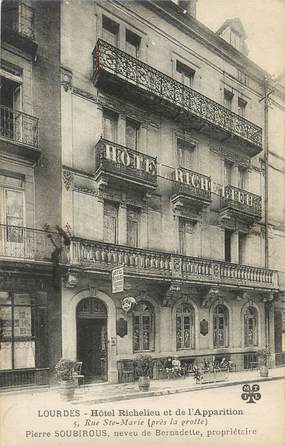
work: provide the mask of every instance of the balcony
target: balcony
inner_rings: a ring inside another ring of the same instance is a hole
[[[2,6],[1,33],[2,41],[10,44],[34,56],[37,51],[37,45],[34,39],[34,9],[23,2],[18,0],[4,0]]]
[[[110,271],[115,267],[121,265],[125,265],[125,271],[129,276],[160,279],[163,281],[169,281],[174,279],[183,280],[190,283],[199,283],[203,285],[212,284],[228,285],[239,288],[244,287],[251,287],[261,289],[278,289],[278,272],[266,269],[230,263],[195,257],[189,257],[168,253],[128,247],[94,241],[73,237],[67,253],[68,262],[71,266],[81,268],[84,272],[89,271]]]
[[[224,190],[224,195],[222,199],[222,204],[220,214],[222,219],[228,219],[237,218],[248,224],[251,224],[261,219],[262,215],[262,203],[261,196],[254,194],[231,185],[227,185]]]
[[[174,205],[175,209],[191,207],[197,214],[201,211],[201,209],[211,204],[211,178],[196,172],[180,167],[174,171],[172,175],[173,185],[171,200]]]
[[[117,186],[124,186],[136,188],[143,192],[148,193],[154,190],[157,186],[157,161],[154,157],[147,155],[105,139],[101,138],[96,145],[96,168],[95,177],[101,189],[108,185]]]
[[[46,261],[51,261],[51,257],[54,247],[48,237],[46,232],[42,230],[10,225],[4,225],[0,224],[0,261],[7,260]]]
[[[262,128],[233,112],[216,102],[188,87],[104,41],[99,39],[93,52],[94,67],[93,80],[95,86],[110,93],[133,101],[165,115],[171,118],[180,119],[184,124],[203,132],[221,141],[231,138],[231,144],[240,150],[244,150],[249,156],[254,156],[262,150]]]
[[[4,151],[9,154],[12,153],[30,159],[34,161],[39,158],[41,153],[38,147],[38,118],[32,116],[22,112],[13,110],[2,105],[0,105],[0,151]]]

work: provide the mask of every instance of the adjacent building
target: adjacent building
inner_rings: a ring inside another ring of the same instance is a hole
[[[184,362],[197,364],[229,357],[237,369],[256,367],[258,349],[268,347],[272,364],[284,364],[284,341],[282,337],[284,275],[284,204],[278,201],[284,189],[284,133],[282,127],[284,108],[284,87],[267,79],[265,72],[247,57],[246,33],[239,19],[227,20],[215,34],[196,19],[196,1],[127,1],[74,0],[58,2],[2,2],[1,125],[0,143],[1,163],[1,310],[2,324],[0,385],[45,383],[48,372],[61,356],[83,362],[83,372],[89,380],[127,381],[134,378],[133,359],[139,353],[151,354],[156,362],[154,377],[158,378],[162,361],[169,356],[178,356]],[[115,268],[124,278],[124,290],[116,293],[111,275]],[[271,139],[277,124],[279,138]]]

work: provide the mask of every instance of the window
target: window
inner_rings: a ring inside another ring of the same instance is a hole
[[[232,103],[234,94],[230,91],[226,89],[224,89],[224,106],[230,110],[232,109]]]
[[[177,349],[194,349],[194,338],[195,334],[194,323],[194,311],[192,305],[187,303],[183,303],[177,306],[176,315],[176,345]]]
[[[135,150],[139,149],[138,148],[139,142],[139,135],[140,123],[132,119],[127,118],[126,121],[126,146]]]
[[[178,229],[179,233],[179,253],[182,255],[186,255],[186,225],[187,223],[185,219],[181,218],[179,218],[179,223],[178,221],[179,227]]]
[[[246,234],[239,232],[238,237],[238,260],[239,264],[245,264],[245,252],[247,236]]]
[[[133,314],[133,347],[134,351],[149,351],[154,349],[154,313],[152,305],[148,302],[142,301],[136,305],[136,309]]]
[[[139,245],[139,231],[140,213],[140,209],[133,207],[127,207],[127,242],[128,246],[134,247],[138,247]]]
[[[21,130],[21,118],[14,112],[17,110],[19,111],[21,107],[20,104],[21,93],[20,95],[21,88],[18,83],[4,77],[0,77],[1,86],[0,103],[0,135],[10,139],[14,139],[15,135]]]
[[[249,306],[246,311],[244,317],[244,336],[245,346],[256,346],[258,345],[257,332],[257,311],[255,307],[251,306]]]
[[[24,294],[9,292],[0,292],[0,369],[16,369],[40,367],[44,367],[48,366],[47,344],[47,314],[46,297],[42,295],[36,300],[29,294]]]
[[[244,190],[246,189],[246,185],[247,171],[246,169],[242,167],[238,167],[238,186],[239,188]]]
[[[243,117],[245,117],[246,109],[247,102],[243,99],[240,96],[238,99],[238,114]]]
[[[213,318],[213,343],[214,347],[227,347],[228,345],[228,311],[227,309],[224,305],[220,304],[215,307]]]
[[[140,37],[131,31],[127,29],[126,32],[126,52],[132,56],[134,57],[138,57],[139,55],[139,51],[141,39]]]
[[[245,85],[249,84],[248,83],[248,79],[247,75],[243,72],[238,70],[238,80]]]
[[[224,236],[225,257],[225,259],[226,262],[231,262],[231,250],[232,236],[232,232],[229,230],[225,229]]]
[[[117,205],[110,202],[105,201],[104,204],[104,241],[107,242],[115,244],[117,243],[118,217],[118,209]]]
[[[193,86],[193,82],[195,73],[195,71],[186,65],[178,61],[176,63],[176,70],[178,74],[178,80],[186,86],[191,87]]]
[[[119,25],[115,22],[109,18],[105,16],[103,16],[103,40],[104,40],[114,46],[118,46],[118,41]]]
[[[177,152],[178,166],[185,167],[183,168],[193,169],[194,162],[195,148],[195,144],[181,138],[177,138]]]
[[[103,112],[103,132],[104,138],[110,141],[115,142],[117,141],[117,137],[118,119],[118,114],[110,110],[105,109]]]
[[[232,179],[233,165],[232,163],[228,161],[224,161],[224,184],[227,185],[231,185],[232,183]]]
[[[5,187],[0,187],[0,222],[1,226],[0,237],[0,253],[6,256],[21,257],[24,252],[23,247],[24,235],[23,231],[24,221],[24,190],[16,190]],[[18,185],[22,181],[12,178],[5,178],[12,184]]]

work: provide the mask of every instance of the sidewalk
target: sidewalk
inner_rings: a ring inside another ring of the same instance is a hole
[[[157,380],[151,380],[150,391],[144,392],[139,391],[138,386],[138,382],[133,382],[122,384],[110,384],[106,383],[87,385],[83,388],[78,389],[75,396],[74,404],[91,404],[122,400],[126,400],[149,397],[186,392],[204,390],[211,388],[223,387],[252,382],[270,381],[285,378],[285,368],[275,368],[269,370],[269,378],[263,378],[259,376],[259,370],[235,372],[229,373],[227,380],[213,383],[197,384],[192,376],[188,376],[185,378],[181,378]]]
[[[151,380],[150,391],[144,392],[139,391],[138,386],[138,382],[133,382],[122,384],[98,383],[82,386],[76,389],[74,401],[70,402],[75,405],[84,404],[95,404],[115,401],[135,399],[194,391],[206,390],[210,388],[224,387],[246,383],[277,380],[285,378],[285,367],[269,369],[269,378],[261,378],[259,375],[259,370],[235,372],[229,373],[227,380],[213,383],[197,384],[192,376],[159,380]],[[17,389],[3,390],[0,393],[0,397],[5,402],[11,401],[20,403],[23,399],[27,402],[34,403],[36,399],[38,403],[42,400],[46,403],[57,400],[59,397],[56,387],[26,387]]]

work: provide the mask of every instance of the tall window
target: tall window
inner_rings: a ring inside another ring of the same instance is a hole
[[[245,252],[247,236],[246,234],[239,232],[238,237],[238,260],[239,264],[245,264]]]
[[[118,119],[118,114],[110,110],[105,109],[103,112],[103,132],[104,138],[110,141],[115,142],[117,141],[117,137]]]
[[[224,183],[225,185],[232,184],[232,177],[233,169],[233,165],[232,163],[228,161],[224,161]]]
[[[119,25],[108,17],[104,16],[103,17],[103,40],[104,40],[114,46],[117,46],[118,42]]]
[[[139,149],[138,148],[139,142],[139,135],[140,123],[132,119],[127,118],[126,121],[126,138],[125,136],[126,142],[126,146],[135,150]]]
[[[246,108],[247,102],[243,99],[240,97],[238,99],[238,114],[243,117],[245,117],[246,112]]]
[[[238,167],[238,187],[244,190],[246,189],[246,183],[247,173],[246,169],[242,167]]]
[[[185,140],[181,138],[177,138],[177,154],[178,164],[181,168],[182,167],[190,169],[193,169],[194,162],[195,148],[195,144]]]
[[[187,223],[185,219],[181,218],[179,218],[179,223],[178,221],[179,227],[178,225],[179,243],[179,253],[182,255],[186,255],[186,227]]]
[[[25,368],[44,367],[48,366],[47,347],[47,313],[46,298],[42,296],[35,299],[29,294],[23,294],[11,292],[0,292],[0,369],[18,369]]]
[[[11,189],[4,187],[0,187],[0,252],[5,256],[22,256],[23,252],[23,244],[24,208],[24,191]],[[14,180],[15,184],[22,182],[21,181],[11,178],[6,179],[12,183]]]
[[[224,305],[220,304],[215,307],[213,318],[213,343],[214,347],[227,347],[228,345],[228,311],[227,309]]]
[[[12,139],[16,136],[19,137],[22,125],[20,117],[15,114],[15,110],[20,111],[21,109],[21,102],[20,104],[21,96],[21,87],[18,83],[6,78],[1,76],[0,79],[1,84],[0,105],[1,109],[0,118],[0,135],[6,138]]]
[[[118,209],[117,205],[110,202],[105,201],[104,204],[104,241],[107,242],[115,244],[119,240],[117,239],[118,223]]]
[[[126,32],[126,52],[132,56],[134,57],[138,57],[139,55],[139,51],[141,39],[138,35],[127,29]]]
[[[177,349],[194,349],[195,340],[194,335],[195,337],[194,331],[195,333],[194,324],[194,310],[191,304],[183,303],[177,306],[176,315],[176,345]]]
[[[232,109],[232,103],[234,94],[230,91],[226,89],[224,89],[224,106],[230,110]]]
[[[231,262],[231,253],[232,235],[232,231],[225,229],[224,234],[224,241],[225,257],[225,261],[227,262]]]
[[[244,336],[245,346],[257,346],[258,344],[257,329],[257,311],[255,307],[251,306],[249,306],[246,311],[244,315]]]
[[[128,207],[127,210],[127,242],[128,246],[134,247],[138,247],[139,245],[139,231],[140,213],[140,209],[139,209],[135,207]]]
[[[133,347],[134,351],[148,351],[154,349],[154,312],[153,307],[149,302],[142,301],[136,305],[136,309],[133,314]]]
[[[176,70],[178,74],[178,80],[186,86],[191,87],[193,86],[193,82],[195,73],[195,71],[186,65],[182,63],[179,61],[177,61],[176,64]]]

